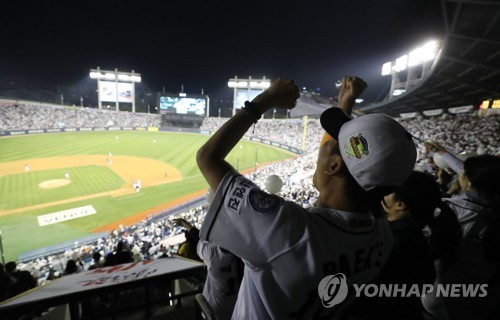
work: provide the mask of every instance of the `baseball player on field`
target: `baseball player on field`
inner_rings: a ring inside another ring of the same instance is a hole
[[[242,259],[245,265],[243,278],[232,316],[233,319],[283,319],[338,318],[347,308],[355,290],[350,290],[346,300],[334,305],[330,303],[337,293],[332,286],[321,288],[322,279],[331,275],[343,274],[348,285],[369,283],[377,276],[392,247],[392,236],[386,218],[378,212],[381,199],[404,181],[414,168],[416,157],[416,149],[410,134],[396,120],[381,114],[367,114],[353,119],[349,115],[355,100],[367,86],[362,79],[355,77],[344,77],[338,97],[340,108],[332,107],[321,114],[321,123],[326,132],[319,150],[313,182],[320,193],[314,207],[307,209],[273,194],[266,193],[255,184],[240,174],[224,159],[252,125],[258,121],[263,113],[273,108],[292,109],[300,95],[298,86],[291,79],[279,78],[267,89],[256,97],[224,124],[197,152],[197,163],[211,189],[216,191],[200,231],[200,239],[229,251]],[[320,297],[319,291],[327,294]]]

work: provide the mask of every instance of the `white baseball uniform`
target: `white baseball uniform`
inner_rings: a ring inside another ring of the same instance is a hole
[[[243,271],[237,264],[242,264],[241,259],[229,252],[215,245],[203,240],[199,240],[197,247],[197,253],[207,266],[207,278],[203,290],[203,294],[215,312],[218,320],[231,319],[240,286]]]
[[[235,171],[230,171],[221,181],[200,231],[200,238],[226,249],[243,259],[245,266],[244,275],[233,314],[233,319],[295,319],[312,318],[316,316],[333,318],[346,308],[349,303],[345,301],[331,308],[323,307],[318,294],[318,286],[323,277],[339,273],[345,274],[348,285],[366,283],[375,279],[390,253],[392,246],[392,236],[386,218],[377,219],[370,214],[346,212],[325,208],[312,207],[307,210],[294,203],[264,192],[252,182]],[[351,286],[349,293],[355,293]]]
[[[500,303],[500,280],[493,281],[500,267],[500,261],[491,261],[486,258],[483,246],[483,239],[495,213],[490,205],[486,202],[475,192],[468,191],[453,198],[442,199],[455,213],[462,228],[463,239],[461,245],[461,251],[458,261],[444,272],[437,272],[436,284],[488,284],[486,297],[478,298],[462,297],[445,298],[436,296],[436,290],[422,298],[423,305],[427,312],[437,319],[454,319],[458,317],[465,319],[486,319]]]

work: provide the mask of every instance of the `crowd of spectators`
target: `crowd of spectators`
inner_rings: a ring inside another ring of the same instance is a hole
[[[120,226],[106,237],[100,238],[94,242],[83,246],[75,246],[61,253],[37,258],[31,261],[17,262],[17,269],[28,271],[40,285],[67,274],[109,265],[109,259],[123,247],[130,253],[129,261],[167,257],[176,254],[182,241],[171,241],[172,238],[181,236],[185,231],[174,223],[175,219],[182,218],[199,229],[205,216],[208,204],[193,207],[179,214],[168,216],[162,219],[147,219],[131,226]],[[271,175],[278,175],[284,183],[278,194],[288,200],[294,201],[305,207],[312,205],[318,194],[311,181],[316,165],[315,161],[323,132],[318,119],[310,118],[304,131],[304,119],[268,119],[262,120],[246,134],[248,138],[253,137],[274,141],[302,150],[301,154],[292,159],[268,165],[248,174],[262,189],[266,189],[266,179]],[[500,155],[500,124],[498,116],[481,117],[472,113],[459,116],[447,114],[439,117],[427,118],[398,119],[416,138],[418,149],[417,170],[428,171],[438,177],[439,167],[433,164],[422,141],[434,141],[456,154],[464,153]],[[1,106],[0,111],[0,130],[54,128],[65,127],[108,127],[112,121],[115,126],[160,126],[161,120],[159,115],[137,114],[85,108],[69,109],[62,107],[43,107],[31,105],[17,105],[15,106]],[[229,118],[205,118],[200,130],[215,131]],[[429,162],[433,165],[430,171],[426,166]],[[68,272],[68,262],[72,271]],[[448,172],[451,176],[457,173]]]
[[[0,130],[19,130],[23,129],[30,130],[40,129],[86,127],[110,127],[114,126],[129,127],[159,127],[161,124],[161,116],[157,114],[136,113],[110,110],[106,109],[82,108],[59,106],[47,106],[24,104],[2,104],[0,108]]]

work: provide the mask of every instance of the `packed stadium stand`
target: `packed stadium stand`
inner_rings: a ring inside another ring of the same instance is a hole
[[[500,155],[500,121],[498,113],[482,111],[477,108],[482,100],[500,97],[500,6],[498,1],[443,0],[445,34],[442,53],[431,74],[410,90],[399,96],[360,109],[361,112],[383,112],[391,115],[401,122],[416,139],[418,154],[416,169],[436,175],[440,169],[428,154],[423,142],[433,140],[456,154],[465,156],[486,154]],[[17,261],[18,269],[27,271],[36,279],[38,287],[64,277],[65,269],[69,259],[77,262],[79,272],[88,270],[93,263],[92,254],[99,251],[102,264],[109,254],[116,251],[118,243],[126,243],[135,262],[169,258],[174,257],[179,249],[179,236],[183,234],[183,228],[175,225],[174,219],[181,217],[200,229],[208,206],[205,198],[184,208],[176,209],[129,226],[124,226],[87,243],[58,248],[58,252],[31,257]],[[277,195],[306,207],[312,205],[317,195],[311,177],[314,172],[318,149],[323,132],[317,117],[292,119],[266,119],[258,122],[254,130],[247,133],[247,137],[256,137],[272,141],[277,141],[302,151],[298,157],[266,166],[248,174],[261,188],[265,189],[267,176],[276,175],[282,179],[283,186]],[[160,115],[111,111],[88,108],[69,107],[5,100],[0,102],[0,131],[76,127],[159,127],[165,124]],[[101,296],[83,301],[78,312],[81,319],[139,319],[143,318],[200,319],[200,312],[194,299],[194,293],[200,293],[205,276],[201,271],[198,276],[191,275],[174,283],[181,288],[155,288],[155,294],[164,298],[162,306],[151,308],[145,316],[140,306],[135,311],[119,315],[119,311],[125,308],[144,288],[123,288],[121,296],[106,292]],[[29,312],[33,319],[50,319],[50,313],[62,312],[60,319],[69,319],[71,311],[64,307],[45,306]],[[229,118],[204,118],[199,131],[215,131]],[[449,108],[466,105],[475,106],[464,113],[455,114],[447,112]],[[438,115],[425,116],[421,111],[443,109]],[[190,293],[170,301],[171,295],[183,292]],[[410,117],[400,117],[400,113],[415,113]],[[457,172],[447,172],[456,179]],[[11,319],[21,319],[18,313]]]
[[[88,270],[92,262],[92,253],[99,252],[102,260],[115,250],[119,242],[124,242],[133,254],[134,262],[175,256],[180,242],[168,241],[182,234],[184,230],[173,223],[174,218],[182,217],[200,229],[207,207],[206,202],[201,201],[196,205],[180,211],[169,212],[158,217],[145,220],[135,225],[125,226],[84,245],[72,245],[59,252],[48,255],[33,257],[29,260],[18,262],[18,268],[29,271],[35,278],[40,286],[63,276],[65,267],[69,260],[77,261],[79,271]],[[258,123],[254,131],[249,131],[247,135],[275,141],[280,140],[303,151],[299,157],[260,168],[255,172],[249,174],[260,187],[265,189],[267,177],[272,174],[280,177],[285,182],[278,195],[307,207],[313,204],[317,193],[311,182],[322,131],[318,119],[311,118],[307,122],[307,133],[304,140],[304,119],[276,120],[265,120]],[[458,154],[500,154],[500,127],[497,115],[483,116],[476,110],[470,113],[458,115],[448,114],[432,117],[418,117],[398,120],[415,136],[424,141],[436,141]],[[2,106],[2,129],[56,127],[62,123],[70,125],[103,126],[119,123],[132,126],[136,125],[155,124],[158,116],[88,109],[77,110],[48,106],[18,106]],[[426,166],[430,160],[422,143],[416,141],[419,148],[417,168],[435,173],[437,168]],[[200,130],[214,131],[229,118],[205,118]],[[191,280],[197,288],[203,284],[203,278]],[[38,120],[33,122],[31,110],[36,108]],[[288,132],[284,137],[282,132]]]

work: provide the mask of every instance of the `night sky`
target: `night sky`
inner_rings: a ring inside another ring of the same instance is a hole
[[[301,86],[320,89],[324,96],[336,95],[334,83],[344,75],[357,75],[366,79],[370,86],[363,96],[370,101],[381,101],[388,89],[389,79],[380,76],[381,64],[396,58],[433,37],[442,38],[443,30],[439,0],[423,0],[265,1],[133,1],[97,1],[18,1],[2,4],[2,16],[0,60],[0,79],[23,77],[53,85],[75,85],[88,80],[89,69],[99,66],[103,69],[129,72],[133,69],[142,75],[143,85],[154,91],[180,92],[182,85],[186,93],[199,94],[202,89],[213,99],[224,99],[233,94],[226,82],[233,76],[258,78],[264,76],[271,79],[281,76],[292,78]]]

